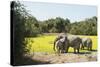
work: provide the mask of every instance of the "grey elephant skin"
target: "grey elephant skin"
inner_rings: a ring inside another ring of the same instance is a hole
[[[82,42],[81,38],[75,35],[69,35],[67,36],[68,40],[68,46],[66,47],[67,49],[67,53],[70,46],[71,47],[74,49],[74,53],[79,53],[80,47],[80,45]]]
[[[85,49],[86,48],[88,50],[92,50],[92,39],[90,38],[82,38],[82,42],[81,49]]]
[[[66,48],[68,43],[68,40],[66,34],[62,33],[60,34],[56,37],[56,38],[54,42],[54,47],[53,48],[55,52],[57,49],[57,53],[65,53],[66,52]],[[56,50],[55,48],[56,46]]]
[[[69,49],[69,47],[72,47],[74,49],[74,53],[79,53],[80,45],[82,43],[82,39],[79,37],[75,35],[69,35],[61,34],[55,39],[54,44],[54,51],[55,49],[55,45],[56,47],[58,52],[61,52],[59,51],[67,53]],[[59,49],[58,50],[58,48],[59,48]]]

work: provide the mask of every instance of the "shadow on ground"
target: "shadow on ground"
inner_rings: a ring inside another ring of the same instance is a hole
[[[20,59],[17,59],[15,64],[13,65],[16,66],[21,66],[28,65],[32,65],[45,64],[51,64],[49,62],[45,62],[37,60],[32,59],[28,57],[24,57]]]
[[[97,52],[97,50],[95,50],[93,49],[93,50],[90,51]]]
[[[72,52],[68,52],[68,53],[75,54],[91,54],[91,52],[82,52],[76,53]],[[67,53],[66,52],[66,54],[67,54]]]
[[[74,53],[76,54],[91,54],[93,52],[97,52],[97,50],[93,49],[93,50],[86,52]],[[74,52],[67,52],[69,53],[73,53]],[[88,49],[83,49],[86,50]]]
[[[97,52],[97,50],[95,49],[91,49],[93,50],[89,50],[87,51]],[[88,49],[84,49],[82,50],[86,50]]]
[[[81,53],[77,53],[80,54],[91,54],[91,52],[79,52]]]

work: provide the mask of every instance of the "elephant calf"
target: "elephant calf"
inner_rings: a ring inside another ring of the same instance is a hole
[[[91,38],[82,38],[82,42],[81,49],[84,49],[85,47],[89,50],[92,50],[92,42]]]
[[[65,53],[66,52],[67,42],[68,44],[67,40],[67,37],[64,37],[58,40],[54,43],[54,51],[56,46],[56,48],[58,53]]]
[[[54,44],[54,48],[53,46],[54,51],[56,51],[55,48],[56,47],[58,53],[65,53],[66,52],[67,42],[68,44],[67,36],[65,34],[62,34],[58,35],[59,36],[55,39]]]

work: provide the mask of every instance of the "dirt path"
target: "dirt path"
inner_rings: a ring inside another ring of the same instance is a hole
[[[90,54],[77,54],[69,53],[61,54],[59,57],[57,54],[53,54],[41,53],[35,53],[34,56],[32,54],[31,57],[33,60],[37,60],[42,62],[46,62],[54,64],[59,63],[63,63],[76,62],[84,62],[93,61],[97,61],[97,52],[93,52]]]

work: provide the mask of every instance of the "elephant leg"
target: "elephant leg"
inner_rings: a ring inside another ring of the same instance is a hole
[[[63,50],[59,49],[59,53],[63,52],[61,51]]]
[[[77,53],[79,53],[79,48],[77,48]]]
[[[84,47],[83,45],[83,49],[84,51]]]
[[[66,48],[63,46],[62,49],[62,53],[65,53]]]
[[[89,48],[89,50],[92,51],[92,45],[90,43]]]
[[[57,49],[57,54],[60,55],[60,50],[58,46]]]
[[[84,46],[82,44],[81,49],[84,49]]]
[[[69,47],[67,47],[65,51],[65,53],[69,53],[68,52]]]
[[[60,50],[58,48],[58,56],[60,56]]]
[[[83,46],[81,46],[81,49],[83,49]]]
[[[64,50],[61,50],[61,53],[64,53]]]
[[[76,55],[76,48],[74,48],[74,52]]]
[[[90,46],[90,51],[92,51],[92,46]]]
[[[90,50],[90,47],[88,45],[87,50]]]
[[[83,51],[85,47],[84,46],[83,44],[82,47]]]

